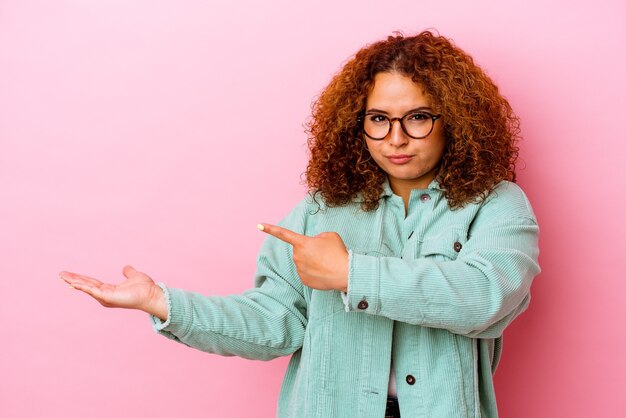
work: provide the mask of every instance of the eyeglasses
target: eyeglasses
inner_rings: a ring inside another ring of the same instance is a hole
[[[389,118],[388,116],[378,113],[370,112],[366,113],[358,118],[363,124],[363,131],[371,140],[382,140],[388,135],[391,129],[392,123],[398,120],[404,133],[408,136],[414,139],[422,139],[428,136],[433,130],[435,121],[441,117],[441,114],[434,115],[430,113],[422,111],[408,113],[401,118],[399,117]]]

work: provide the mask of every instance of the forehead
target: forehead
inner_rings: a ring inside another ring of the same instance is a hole
[[[394,72],[385,72],[376,74],[373,85],[367,97],[366,104],[367,108],[375,108],[392,112],[393,110],[401,111],[421,107],[430,107],[431,103],[421,84],[414,82],[410,77]]]

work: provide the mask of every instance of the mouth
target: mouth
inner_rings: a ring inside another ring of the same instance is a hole
[[[395,154],[393,155],[387,156],[387,157],[390,161],[391,162],[395,164],[405,164],[409,162],[413,157],[412,155],[400,154]]]

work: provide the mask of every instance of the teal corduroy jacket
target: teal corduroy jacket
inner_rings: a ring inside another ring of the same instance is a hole
[[[503,180],[484,202],[451,211],[435,179],[427,189],[412,190],[407,213],[402,200],[386,185],[377,211],[361,211],[359,199],[342,207],[327,208],[321,201],[321,209],[308,195],[278,224],[309,237],[329,230],[339,233],[349,251],[348,293],[314,290],[301,284],[292,259],[292,246],[268,235],[258,255],[255,287],[240,295],[207,296],[162,285],[170,311],[166,322],[151,316],[155,330],[167,337],[205,352],[264,360],[291,354],[278,402],[277,417],[312,418],[347,417],[380,418],[384,416],[390,372],[393,366],[401,417],[497,417],[497,410],[492,377],[500,358],[502,334],[506,326],[529,306],[531,281],[538,273],[538,224],[527,197],[517,185]]]

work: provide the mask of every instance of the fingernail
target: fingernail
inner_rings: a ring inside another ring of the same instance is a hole
[[[257,224],[257,228],[262,231],[264,230],[264,226],[261,224]]]

